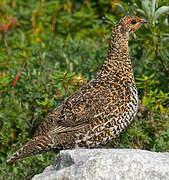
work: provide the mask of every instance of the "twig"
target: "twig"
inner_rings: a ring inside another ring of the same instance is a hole
[[[157,48],[156,53],[156,55],[160,61],[167,74],[169,74],[169,70],[167,66],[165,64],[162,57],[161,56]]]

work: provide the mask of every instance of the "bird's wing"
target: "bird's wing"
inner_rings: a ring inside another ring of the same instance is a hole
[[[96,80],[92,80],[87,84],[70,96],[59,106],[47,116],[47,117],[41,124],[35,133],[35,136],[41,135],[50,132],[60,133],[63,132],[71,131],[82,128],[87,125],[93,121],[100,115],[104,112],[105,108],[105,107],[109,102],[109,98],[107,98],[109,95],[109,89],[108,87],[104,85],[104,81],[100,81],[95,79]]]

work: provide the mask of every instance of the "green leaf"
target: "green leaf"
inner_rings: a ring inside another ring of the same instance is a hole
[[[107,23],[111,24],[115,25],[116,23],[115,17],[113,15],[109,14],[106,13],[105,16],[105,20],[109,20],[105,22],[109,22]]]
[[[149,103],[149,99],[145,96],[143,96],[142,101],[143,106],[147,106]]]
[[[115,3],[114,5],[118,6],[120,9],[122,13],[127,14],[126,11],[123,6],[119,3]]]
[[[153,18],[154,24],[160,16],[165,13],[169,12],[169,6],[163,6],[161,7],[155,12],[154,19]]]
[[[152,0],[152,5],[151,3],[152,7],[151,10],[152,10],[151,14],[153,15],[151,16],[154,16],[156,5],[156,0]]]
[[[148,0],[141,0],[142,6],[148,17],[149,19],[151,15],[150,1]]]
[[[137,9],[135,10],[141,14],[141,15],[145,16],[145,11],[141,9]]]

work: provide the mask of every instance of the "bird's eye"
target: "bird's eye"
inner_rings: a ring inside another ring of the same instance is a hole
[[[132,20],[131,23],[132,24],[136,24],[136,20]]]

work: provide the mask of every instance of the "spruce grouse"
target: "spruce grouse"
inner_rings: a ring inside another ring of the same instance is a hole
[[[49,113],[47,117],[41,124],[35,133],[34,137],[16,152],[12,156],[7,162],[12,163],[18,159],[37,154],[53,150],[71,149],[78,147],[94,148],[106,144],[114,138],[131,123],[137,111],[138,101],[137,89],[135,83],[128,47],[128,41],[131,35],[140,28],[143,24],[148,22],[135,16],[125,16],[119,21],[112,32],[109,44],[108,55],[102,66],[96,74],[95,77],[84,86],[73,94],[64,100],[64,102],[50,113]]]

